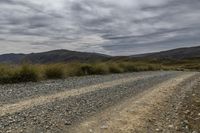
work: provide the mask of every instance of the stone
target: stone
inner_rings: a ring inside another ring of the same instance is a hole
[[[72,125],[71,121],[65,121],[65,125]]]
[[[91,129],[89,129],[89,133],[93,133],[93,130]]]
[[[190,110],[188,110],[184,111],[185,114],[189,114],[190,112]]]
[[[109,127],[107,125],[103,125],[102,124],[101,129],[107,129]]]
[[[193,131],[192,133],[199,133],[197,131]]]
[[[182,121],[186,124],[189,124],[188,120],[186,120]]]
[[[170,128],[171,128],[175,127],[172,125],[167,126]]]
[[[161,130],[158,128],[155,130],[158,132]]]

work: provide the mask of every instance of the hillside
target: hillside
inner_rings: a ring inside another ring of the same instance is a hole
[[[0,63],[16,63],[16,64],[20,63],[24,61],[28,61],[32,63],[37,63],[41,64],[46,63],[68,62],[73,61],[78,61],[82,62],[110,59],[114,60],[125,59],[130,59],[130,57],[136,59],[134,58],[139,59],[141,58],[146,59],[163,59],[178,60],[196,58],[200,58],[200,46],[196,47],[192,47],[182,48],[165,51],[158,52],[154,53],[150,53],[137,55],[129,56],[118,56],[114,57],[107,55],[96,53],[79,52],[75,51],[63,50],[57,50],[45,52],[38,53],[24,54],[8,54],[0,55]]]
[[[163,59],[169,59],[176,60],[187,59],[196,58],[200,58],[200,46],[196,46],[198,47],[191,47],[181,48],[165,51],[158,52],[154,53],[150,53],[146,54],[137,55],[131,56],[134,57],[150,58]]]
[[[24,54],[8,54],[0,55],[0,62],[3,63],[20,63],[24,61],[28,61],[32,63],[51,63],[62,62],[79,61],[83,61],[97,60],[101,60],[109,58],[111,56],[96,53],[78,52],[74,51],[64,50],[56,50],[52,51],[38,53]]]

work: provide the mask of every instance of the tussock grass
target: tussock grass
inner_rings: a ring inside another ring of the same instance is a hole
[[[197,60],[192,60],[176,61],[164,60],[160,61],[152,60],[113,60],[94,62],[87,63],[75,62],[70,63],[46,64],[41,65],[41,64],[34,65],[32,64],[12,65],[8,65],[4,64],[0,65],[0,83],[2,84],[9,83],[30,82],[34,82],[42,80],[53,79],[60,79],[71,76],[97,75],[116,73],[133,72],[147,71],[166,70],[174,70],[183,71],[187,70],[194,71],[200,71],[200,63],[199,59]]]
[[[64,66],[61,64],[49,64],[51,65],[46,65],[44,68],[44,75],[45,79],[59,79],[64,78],[65,75],[64,70]]]
[[[35,82],[39,80],[39,74],[37,70],[37,68],[32,65],[25,64],[21,66],[19,67],[20,66],[13,67],[15,66],[10,66],[2,67],[1,65],[0,72],[1,70],[0,75],[0,83],[12,83],[27,82],[31,82],[29,81]]]

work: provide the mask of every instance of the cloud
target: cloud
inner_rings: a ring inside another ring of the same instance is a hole
[[[0,53],[7,53],[11,52],[22,53],[37,52],[56,49],[65,49],[94,52],[98,52],[115,55],[126,55],[157,51],[169,49],[186,46],[194,46],[200,44],[200,38],[198,37],[200,29],[200,0],[126,0],[123,1],[109,0],[33,0],[0,0]]]

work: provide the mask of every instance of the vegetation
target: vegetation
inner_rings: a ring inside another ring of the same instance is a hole
[[[9,66],[5,65],[0,67],[0,83],[10,83],[27,82],[31,82],[29,81],[35,82],[39,80],[39,74],[36,67],[35,67],[31,65],[26,64],[24,65],[15,67],[13,66]]]
[[[63,65],[57,64],[53,64],[55,65],[51,65],[45,66],[44,73],[44,77],[47,79],[59,79],[64,78],[64,69]]]
[[[111,60],[85,63],[75,62],[68,63],[50,64],[30,64],[14,65],[4,64],[0,65],[0,83],[3,84],[7,83],[30,82],[34,82],[42,80],[51,79],[58,79],[65,78],[71,76],[97,75],[116,73],[133,72],[145,71],[166,70],[177,70],[181,71],[190,70],[199,71],[200,69],[200,59],[192,59],[176,61],[174,60],[152,60],[142,59],[138,60],[128,59],[113,59]]]

